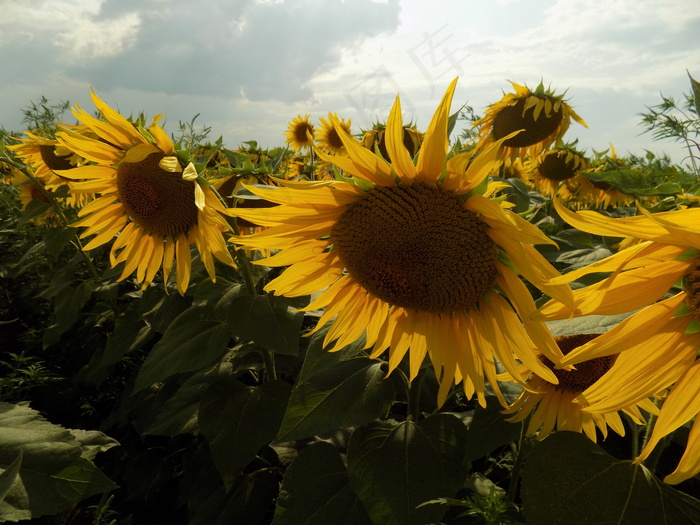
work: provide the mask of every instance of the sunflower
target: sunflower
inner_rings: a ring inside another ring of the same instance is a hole
[[[26,175],[19,170],[16,170],[10,182],[13,185],[19,190],[20,211],[24,211],[34,202],[38,202],[44,204],[51,204],[51,202],[37,184]],[[38,224],[47,224],[54,216],[54,210],[48,209],[32,219]]]
[[[222,214],[226,211],[209,187],[199,185],[196,171],[191,163],[184,171],[175,155],[174,146],[162,128],[156,124],[158,116],[147,130],[137,128],[91,92],[92,100],[105,120],[92,117],[77,105],[73,114],[99,137],[94,139],[66,128],[56,135],[61,144],[94,164],[59,172],[61,176],[84,181],[74,183],[73,192],[96,192],[101,196],[79,210],[80,220],[72,226],[87,227],[80,237],[97,234],[83,249],[90,250],[109,242],[118,235],[110,251],[112,266],[125,262],[119,281],[136,272],[136,279],[144,288],[150,284],[161,266],[166,284],[175,259],[177,288],[182,295],[188,287],[191,270],[190,245],[196,244],[201,259],[211,279],[215,281],[214,257],[229,265],[234,265],[222,233],[228,226]]]
[[[211,186],[216,189],[228,208],[267,208],[277,206],[277,204],[260,198],[240,198],[240,195],[245,185],[258,184],[275,185],[274,178],[266,174],[246,173],[236,173],[217,179],[211,181]],[[261,231],[261,228],[250,222],[238,217],[236,221],[239,228],[246,228],[245,233],[252,233],[255,231]]]
[[[386,130],[384,124],[376,123],[373,128],[363,133],[362,142],[363,146],[373,152],[378,151],[384,160],[389,158],[386,145]],[[413,159],[420,149],[424,138],[422,134],[411,124],[403,126],[403,144],[412,159]]]
[[[504,157],[515,158],[535,157],[561,139],[569,128],[571,119],[586,127],[587,125],[564,100],[563,95],[557,95],[549,89],[545,89],[541,82],[533,92],[528,87],[519,85],[511,81],[515,93],[505,93],[502,99],[489,107],[482,118],[474,122],[473,128],[479,128],[477,138],[477,151],[488,145],[504,138],[515,132],[521,131],[516,135],[503,141]]]
[[[508,421],[517,422],[522,421],[531,416],[527,429],[527,435],[538,432],[537,439],[541,440],[547,437],[555,428],[560,431],[584,432],[592,441],[596,442],[596,427],[601,431],[603,438],[607,437],[608,426],[621,436],[626,432],[618,411],[625,412],[636,424],[644,424],[644,418],[639,409],[652,413],[657,413],[657,409],[653,402],[647,399],[616,410],[598,413],[584,412],[585,404],[575,403],[574,399],[605,375],[612,367],[618,355],[610,355],[582,362],[576,365],[575,369],[568,370],[555,368],[555,364],[544,356],[540,357],[544,364],[549,367],[558,379],[558,384],[552,384],[530,372],[526,367],[522,367],[522,378],[528,378],[529,390],[524,390],[519,397],[505,413],[516,413]],[[570,336],[556,337],[555,339],[564,356],[583,344],[596,338],[598,334],[579,334]]]
[[[345,155],[346,151],[343,143],[330,120],[332,119],[339,124],[339,125],[347,135],[351,135],[351,120],[339,120],[336,114],[329,114],[329,120],[320,117],[321,126],[316,141],[317,146],[333,155]]]
[[[596,284],[574,291],[574,309],[552,300],[539,310],[542,317],[552,319],[594,314],[608,315],[640,309],[607,333],[573,351],[562,360],[562,365],[574,364],[604,356],[620,353],[614,370],[580,395],[579,400],[588,405],[585,410],[595,413],[615,410],[668,388],[675,383],[664,403],[650,439],[637,461],[645,459],[661,438],[689,421],[700,412],[700,362],[696,358],[700,345],[700,219],[700,207],[652,214],[640,208],[642,215],[626,218],[610,218],[592,211],[570,212],[554,201],[562,218],[579,229],[599,235],[635,237],[643,241],[591,265],[554,279],[554,283],[576,280],[583,275],[596,272],[614,272]],[[700,472],[700,425],[697,417],[690,434],[686,450],[676,470],[664,479],[668,483],[678,483]],[[676,282],[682,283],[682,291],[663,299]]]
[[[313,147],[315,129],[309,120],[309,116],[308,114],[303,117],[299,115],[292,120],[288,125],[288,129],[285,135],[287,137],[286,142],[294,151],[300,151],[305,147]]]
[[[528,321],[535,308],[530,292],[513,267],[534,284],[566,302],[571,293],[569,287],[547,287],[544,281],[558,274],[530,244],[551,242],[535,227],[477,191],[490,173],[498,168],[498,142],[471,162],[468,153],[451,157],[447,162],[449,108],[456,83],[455,79],[446,92],[430,124],[415,165],[405,144],[398,96],[389,116],[386,129],[386,148],[391,164],[362,146],[332,120],[349,156],[317,155],[341,169],[348,177],[337,181],[286,181],[280,189],[249,187],[249,191],[281,206],[266,210],[233,210],[238,216],[270,228],[260,233],[234,239],[238,244],[257,249],[278,249],[277,254],[256,263],[274,267],[289,266],[264,289],[286,297],[320,293],[305,310],[325,309],[314,331],[332,321],[324,343],[338,349],[365,336],[365,346],[375,358],[389,348],[389,370],[395,369],[409,351],[410,377],[414,379],[427,353],[440,379],[438,403],[443,404],[452,385],[462,382],[467,396],[476,395],[483,406],[486,376],[505,405],[497,386],[495,357],[515,376],[517,358],[554,383],[555,374],[540,362],[532,349],[534,344],[555,361],[562,355],[543,323]]]
[[[6,147],[10,150],[33,170],[33,174],[43,183],[47,190],[53,191],[64,185],[72,188],[73,180],[58,174],[58,171],[69,170],[84,164],[85,159],[71,151],[54,139],[49,139],[25,130],[26,138],[17,139],[20,143]],[[76,194],[68,197],[65,202],[70,206],[83,206],[95,196],[91,194]]]
[[[542,195],[551,198],[560,194],[567,201],[573,194],[575,188],[571,184],[578,172],[588,167],[588,162],[584,155],[578,151],[571,145],[562,145],[556,148],[542,153],[530,161],[526,161],[525,166],[531,186]]]

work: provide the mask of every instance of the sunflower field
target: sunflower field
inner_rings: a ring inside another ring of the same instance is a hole
[[[426,130],[403,121],[400,97],[370,130],[355,130],[350,120],[332,113],[316,122],[307,115],[292,117],[282,146],[264,150],[253,140],[230,148],[190,121],[168,132],[157,117],[121,115],[92,91],[94,109],[57,103],[44,99],[26,108],[25,131],[0,130],[0,341],[0,521],[48,524],[272,524],[276,525],[385,524],[700,524],[700,366],[700,85],[693,77],[682,104],[668,98],[641,114],[643,127],[657,139],[680,140],[689,153],[682,166],[654,154],[618,156],[612,143],[587,153],[571,137],[586,123],[571,101],[550,88],[515,85],[480,116],[452,100],[457,78],[447,88]]]

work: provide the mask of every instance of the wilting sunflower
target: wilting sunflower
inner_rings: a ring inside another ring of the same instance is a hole
[[[72,179],[59,175],[58,171],[73,169],[85,163],[85,159],[71,151],[54,139],[49,139],[25,130],[26,138],[16,139],[21,142],[15,145],[7,146],[18,157],[30,167],[37,178],[44,183],[47,190],[53,191],[64,185],[71,187],[73,183]],[[80,194],[70,195],[65,202],[70,206],[82,206],[94,198],[93,194]]]
[[[531,294],[513,268],[538,287],[557,273],[530,244],[551,242],[534,226],[475,191],[498,165],[498,143],[471,162],[468,154],[452,156],[446,163],[449,108],[456,83],[455,79],[446,92],[430,124],[415,165],[403,142],[404,133],[398,96],[387,121],[386,146],[390,163],[363,147],[334,121],[335,128],[348,151],[348,157],[317,154],[346,173],[347,181],[286,182],[283,188],[269,189],[250,187],[250,191],[281,206],[267,210],[234,210],[236,215],[269,228],[261,233],[235,239],[238,244],[258,249],[279,249],[278,253],[257,263],[273,266],[290,266],[264,288],[279,295],[300,296],[321,292],[305,310],[325,309],[316,328],[333,321],[323,344],[340,348],[365,336],[365,346],[375,358],[389,348],[389,369],[393,371],[410,349],[410,376],[414,379],[427,353],[441,382],[437,401],[442,405],[452,384],[463,382],[468,397],[475,393],[484,405],[484,375],[498,393],[494,356],[515,376],[517,358],[554,383],[556,375],[539,360],[532,349],[534,344],[555,361],[562,355],[543,323],[532,323],[527,317],[535,312]],[[568,287],[545,287],[547,292],[565,301],[571,296]],[[524,328],[516,312],[524,319]]]
[[[571,183],[576,176],[578,171],[586,169],[588,165],[587,159],[571,145],[562,145],[556,148],[542,153],[530,161],[526,161],[525,165],[530,183],[534,189],[544,196],[552,198],[563,192],[562,199],[569,200],[575,190]]]
[[[329,120],[320,117],[321,126],[316,139],[317,146],[333,155],[345,155],[346,151],[343,143],[330,120],[334,119],[347,135],[351,135],[351,120],[339,120],[336,114],[329,114]]]
[[[603,438],[607,437],[608,426],[621,436],[626,432],[618,411],[625,412],[636,424],[644,424],[644,418],[639,409],[652,413],[658,413],[657,408],[651,400],[645,399],[616,410],[598,413],[584,412],[585,404],[575,403],[574,399],[601,378],[612,368],[617,355],[610,355],[578,363],[575,369],[557,369],[552,361],[541,355],[542,362],[551,369],[558,379],[558,384],[552,384],[530,372],[526,367],[522,367],[522,377],[526,380],[530,390],[524,390],[519,397],[508,409],[506,413],[516,413],[509,421],[517,422],[522,421],[531,416],[527,429],[527,434],[538,432],[537,439],[541,440],[547,437],[553,430],[564,431],[584,432],[592,441],[596,441],[596,427],[601,431]],[[596,338],[598,334],[581,334],[554,338],[565,356],[583,344]]]
[[[362,143],[363,146],[373,152],[378,150],[383,159],[389,159],[386,143],[386,130],[384,124],[376,123],[371,130],[363,132]],[[412,159],[420,150],[424,137],[413,124],[403,125],[403,144]]]
[[[209,187],[199,185],[193,164],[183,170],[174,154],[173,144],[155,119],[147,130],[140,130],[91,92],[92,99],[105,121],[93,117],[77,106],[72,113],[100,138],[94,139],[66,128],[56,135],[60,143],[95,164],[59,172],[61,176],[83,181],[74,183],[73,191],[98,193],[102,195],[80,210],[81,219],[72,226],[88,227],[80,236],[96,235],[83,249],[89,250],[110,242],[117,235],[110,252],[112,266],[125,262],[119,281],[136,272],[136,280],[145,287],[152,282],[161,266],[166,284],[175,259],[177,288],[183,294],[188,286],[191,270],[191,245],[196,244],[201,259],[211,278],[215,281],[214,257],[229,265],[234,265],[222,233],[228,226],[226,220],[219,214],[226,211]]]
[[[644,215],[613,219],[592,211],[571,212],[555,202],[557,210],[566,221],[578,228],[598,235],[635,237],[644,241],[584,268],[569,273],[552,281],[556,283],[575,280],[583,275],[596,272],[614,272],[609,277],[596,284],[574,291],[575,305],[572,309],[553,300],[542,307],[540,314],[549,319],[566,318],[572,315],[613,314],[641,309],[601,336],[569,353],[562,361],[566,366],[620,352],[615,368],[580,396],[579,400],[588,405],[585,410],[595,413],[615,410],[661,391],[675,384],[664,403],[650,439],[638,460],[643,460],[663,437],[689,421],[700,412],[700,361],[696,360],[700,342],[700,207],[653,214],[640,209]],[[668,483],[678,483],[700,472],[700,425],[697,417],[690,434],[686,450],[676,470],[664,479]],[[658,302],[677,282],[681,282],[684,290]]]
[[[285,135],[287,137],[286,142],[294,151],[300,151],[305,147],[309,148],[313,147],[315,129],[309,120],[309,116],[308,114],[303,117],[299,115],[292,120],[288,125],[288,129]]]
[[[489,107],[482,118],[473,123],[473,127],[478,129],[478,139],[477,150],[521,130],[517,135],[503,141],[504,157],[516,158],[535,157],[561,139],[569,128],[571,119],[586,127],[588,126],[563,99],[564,94],[558,95],[540,83],[534,91],[511,81],[515,93],[505,93],[502,99]]]

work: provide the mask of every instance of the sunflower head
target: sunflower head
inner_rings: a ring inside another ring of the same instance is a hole
[[[300,151],[305,147],[312,148],[314,141],[314,136],[315,130],[309,119],[309,115],[308,114],[303,117],[299,115],[289,122],[288,129],[285,134],[286,138],[286,143],[295,151]]]
[[[573,194],[574,189],[570,184],[579,171],[584,170],[588,167],[588,162],[584,154],[576,149],[575,144],[560,144],[554,149],[546,151],[529,161],[525,163],[532,186],[543,195],[547,197],[553,197],[559,194],[560,190],[567,193],[559,196],[565,200]]]
[[[49,139],[25,130],[27,138],[19,139],[20,143],[6,147],[13,152],[33,169],[35,175],[45,181],[47,188],[54,189],[65,184],[70,185],[70,179],[59,175],[59,171],[72,169],[83,164],[85,159],[71,151],[54,139]]]
[[[386,128],[385,124],[379,122],[374,124],[373,128],[364,132],[362,139],[362,145],[371,151],[378,151],[384,159],[389,159],[385,141]],[[403,126],[403,135],[402,140],[404,146],[412,158],[416,156],[420,149],[423,141],[423,136],[412,123]]]
[[[517,134],[503,141],[504,156],[513,158],[517,156],[524,158],[528,156],[535,156],[562,138],[568,129],[572,119],[585,126],[585,122],[577,115],[564,99],[564,94],[558,95],[553,91],[540,83],[534,91],[527,87],[511,82],[514,92],[506,93],[501,100],[488,108],[483,117],[475,122],[473,126],[479,128],[477,149],[495,141],[503,139],[516,132]]]
[[[348,136],[351,134],[351,120],[339,119],[336,114],[329,114],[329,119],[320,118],[321,125],[316,140],[316,145],[333,155],[346,155],[347,153],[343,143],[334,126],[331,122],[331,116]]]

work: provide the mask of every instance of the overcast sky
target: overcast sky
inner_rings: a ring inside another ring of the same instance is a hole
[[[211,141],[221,136],[229,149],[253,138],[264,147],[282,146],[287,123],[298,114],[310,114],[314,122],[332,112],[352,121],[354,133],[370,127],[375,120],[385,120],[396,93],[401,94],[405,120],[413,119],[423,131],[450,79],[460,76],[452,110],[467,102],[479,114],[511,88],[508,80],[534,87],[542,80],[565,95],[590,129],[572,123],[567,140],[579,139],[581,148],[603,150],[611,141],[620,154],[666,151],[679,163],[685,156],[678,142],[653,142],[648,134],[641,135],[640,112],[660,101],[660,93],[679,99],[690,90],[686,69],[700,80],[700,0],[385,0],[149,0],[0,0],[0,125],[7,130],[22,130],[22,108],[43,95],[53,101],[68,100],[91,112],[90,86],[109,104],[127,115],[143,110],[150,116],[163,113],[170,133],[199,113],[197,123],[212,126]]]

